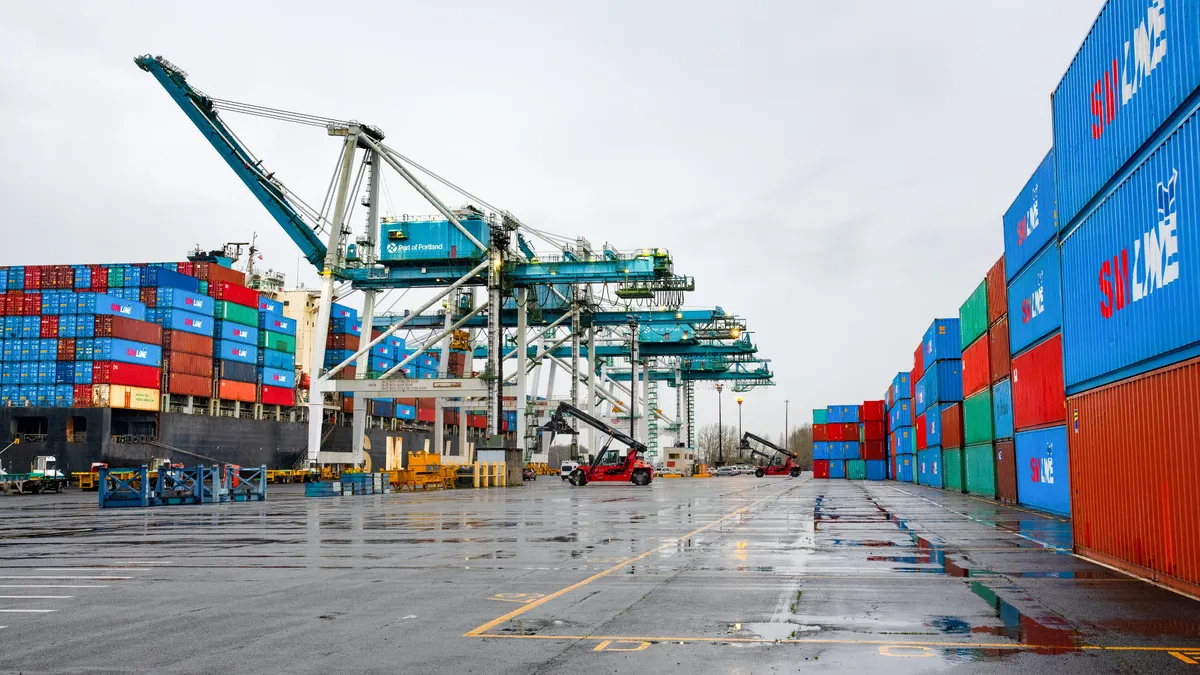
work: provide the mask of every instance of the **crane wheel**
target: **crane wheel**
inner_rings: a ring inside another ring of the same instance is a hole
[[[578,487],[583,486],[587,484],[587,479],[585,474],[581,469],[576,469],[570,473],[567,479],[571,485]]]
[[[760,478],[764,477],[765,473],[764,469],[760,468],[759,468],[754,471],[756,472],[755,473],[756,477]]]
[[[650,484],[652,479],[650,473],[645,470],[639,470],[633,472],[631,476],[631,482],[637,486],[645,486]]]
[[[796,469],[792,469],[790,472],[790,476],[794,478],[800,476],[800,470]]]

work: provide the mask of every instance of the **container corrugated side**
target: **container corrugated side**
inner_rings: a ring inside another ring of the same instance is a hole
[[[946,449],[941,450],[942,459],[943,487],[947,490],[962,493],[965,489],[965,479],[963,461],[963,451],[959,449]]]
[[[1055,197],[1055,160],[1053,148],[1043,159],[1004,215],[1003,224],[1005,275],[1006,282],[1011,282],[1040,251],[1045,248],[1048,242],[1056,240],[1057,228]]]
[[[1062,423],[1065,419],[1065,392],[1063,386],[1062,355],[1062,340],[1060,334],[1056,334],[1014,359],[1011,379],[1012,387],[1014,426],[1018,431],[1035,427]]]
[[[941,445],[945,448],[963,448],[963,426],[962,403],[953,403],[942,408],[940,415],[942,428],[941,433]]]
[[[964,303],[960,306],[959,315],[960,347],[972,344],[978,338],[986,332],[988,326],[987,287],[986,279],[983,279],[975,288]]]
[[[1009,379],[1004,379],[994,385],[992,389],[992,411],[993,427],[995,438],[1000,439],[1012,438],[1014,431],[1014,425],[1011,383]]]
[[[944,318],[934,320],[924,335],[922,363],[924,370],[929,370],[936,361],[945,360],[960,360],[962,348],[960,321],[956,318]]]
[[[1064,335],[1066,381],[1072,393],[1148,371],[1200,354],[1200,206],[1195,196],[1200,193],[1200,116],[1194,114],[1101,203],[1062,243],[1065,308]]]
[[[994,383],[1010,376],[1011,369],[1011,355],[1009,345],[1008,317],[1005,313],[989,330],[989,361],[991,380]]]
[[[917,451],[917,484],[939,488],[943,487],[943,473],[941,469],[942,453],[940,446]]]
[[[991,381],[990,352],[990,341],[985,334],[964,349],[962,357],[962,370],[963,392],[964,396],[971,396],[988,387]]]
[[[932,365],[917,384],[916,412],[920,413],[940,402],[962,401],[962,383],[961,360],[942,360]]]
[[[985,388],[984,390],[965,399],[962,405],[964,430],[963,435],[965,445],[973,445],[991,441],[993,437],[992,408],[991,388]]]
[[[1053,143],[1055,149],[1057,197],[1060,224],[1069,224],[1163,123],[1167,121],[1200,84],[1200,6],[1192,0],[1108,0],[1052,95]]]
[[[1004,503],[1014,504],[1018,503],[1018,490],[1015,445],[1013,439],[996,440],[995,447],[997,485],[997,498]]]
[[[1025,271],[1012,281],[1008,290],[1008,318],[1010,350],[1012,354],[1019,354],[1032,344],[1061,328],[1063,311],[1061,271],[1058,245],[1050,245],[1026,267]]]
[[[990,327],[1007,312],[1007,284],[1005,259],[1002,255],[989,270],[985,278],[987,297],[987,323]]]
[[[996,497],[996,470],[995,457],[992,442],[966,446],[963,455],[965,491],[971,494],[989,497]]]
[[[1200,492],[1195,484],[1200,473],[1200,358],[1070,397],[1068,435],[1071,456],[1072,528],[1077,552],[1194,595],[1200,595]]]

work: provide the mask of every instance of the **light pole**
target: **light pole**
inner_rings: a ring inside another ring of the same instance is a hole
[[[789,435],[790,427],[788,421],[788,416],[790,400],[785,400],[785,429],[783,445],[784,449],[787,450],[789,439]]]
[[[721,394],[723,390],[723,385],[719,383],[715,386],[718,393],[718,454],[717,467],[724,466],[723,449],[723,429],[722,406],[722,399]]]
[[[741,396],[737,396],[735,399],[738,405],[738,418],[739,422],[738,431],[738,438],[741,439],[743,434],[742,427],[742,406],[745,399]],[[739,462],[743,460],[740,442],[739,445]]]

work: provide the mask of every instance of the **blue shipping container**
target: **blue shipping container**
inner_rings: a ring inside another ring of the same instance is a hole
[[[356,309],[336,303],[331,303],[331,319],[347,319],[354,324],[358,324],[358,313]]]
[[[443,259],[480,258],[484,252],[447,220],[429,221],[401,221],[381,224],[380,260],[386,262],[423,261]],[[459,221],[484,247],[489,246],[490,234],[488,222],[478,218],[466,218]]]
[[[199,293],[199,280],[194,277],[180,273],[176,271],[160,267],[150,266],[141,269],[137,285],[145,287],[174,288],[193,293]]]
[[[838,405],[832,405],[827,408],[827,423],[857,423],[859,420],[858,406]]]
[[[295,385],[294,371],[289,371],[265,367],[261,369],[263,385],[286,388],[293,388]]]
[[[286,335],[295,336],[297,328],[295,320],[289,318],[275,312],[262,311],[259,315],[259,329],[266,330]]]
[[[214,342],[214,359],[227,360],[242,363],[257,364],[258,349],[256,345],[247,344],[243,342],[216,339]]]
[[[830,442],[816,441],[813,444],[813,460],[825,460],[830,459],[830,452],[829,448]]]
[[[95,351],[94,346],[94,338],[76,338],[76,348],[75,359],[77,362],[84,361],[90,361],[94,360]]]
[[[216,339],[243,343],[257,346],[258,340],[258,329],[231,321],[217,320],[214,323],[214,332],[213,334]]]
[[[397,419],[412,420],[416,420],[416,408],[412,406],[396,404],[395,409],[395,415]]]
[[[1053,142],[1056,151],[1059,223],[1069,224],[1127,161],[1200,85],[1200,6],[1192,0],[1108,0],[1052,96]]]
[[[97,338],[93,340],[94,360],[102,360],[115,361],[155,367],[161,367],[161,346],[116,338]]]
[[[334,367],[353,356],[355,352],[351,350],[335,349],[326,349],[324,353],[324,367],[329,368]]]
[[[373,356],[377,356],[390,361],[395,361],[395,351],[389,346],[382,341],[370,348],[370,354]]]
[[[75,316],[75,338],[90,338],[94,337],[94,314],[86,313],[81,313]]]
[[[894,378],[891,387],[893,405],[902,400],[911,399],[911,395],[910,372],[899,372]]]
[[[915,410],[917,414],[924,414],[926,410],[938,403],[963,401],[961,365],[961,360],[942,360],[927,368],[921,379],[917,382]]]
[[[357,336],[361,336],[361,327],[358,323],[357,318],[331,318],[330,332],[334,334],[347,334]]]
[[[1000,439],[1012,438],[1014,431],[1011,380],[1007,378],[992,386],[992,401],[994,432],[995,438]]]
[[[1066,426],[1059,426],[1038,430],[1018,432],[1015,437],[1016,464],[1018,483],[1018,499],[1021,504],[1066,516],[1070,515],[1069,461]],[[1112,467],[1115,472],[1120,467]]]
[[[841,458],[844,459],[860,459],[860,452],[861,454],[860,443],[857,441],[848,441],[842,443],[841,451],[842,449]]]
[[[846,479],[846,468],[844,460],[836,459],[831,459],[829,462],[829,479]]]
[[[910,453],[897,454],[895,460],[896,480],[902,482],[914,483],[916,478],[915,473],[917,459],[915,455]]]
[[[153,310],[155,319],[164,329],[182,331],[210,337],[214,336],[215,321],[212,317],[177,309],[170,309],[166,310]]]
[[[396,365],[396,363],[390,359],[374,355],[370,355],[368,363],[368,373],[374,373],[381,374],[386,372]]]
[[[212,317],[214,313],[214,300],[207,296],[177,288],[157,288],[156,293],[156,308],[161,310],[176,309]]]
[[[259,355],[258,362],[260,366],[293,372],[295,367],[295,358],[294,354],[268,349],[259,349]]]
[[[894,429],[913,426],[914,418],[912,411],[913,402],[909,399],[904,399],[893,406],[889,412],[889,428]]]
[[[942,438],[940,412],[945,406],[939,405],[931,409],[924,415],[926,446],[942,446]]]
[[[1025,271],[1013,280],[1008,289],[1008,320],[1011,354],[1017,355],[1046,336],[1061,328],[1063,313],[1062,290],[1058,244],[1048,247],[1026,267]],[[1094,285],[1095,274],[1091,278]]]
[[[139,302],[125,299],[111,295],[96,293],[81,293],[77,297],[76,314],[83,314],[114,315],[140,320],[146,320],[146,306]]]
[[[939,488],[943,488],[941,465],[941,447],[929,447],[917,453],[917,484]]]
[[[1010,281],[1051,241],[1056,241],[1057,227],[1055,205],[1055,177],[1054,154],[1053,148],[1043,160],[1003,217],[1004,254],[1006,282]]]
[[[888,471],[888,462],[885,460],[865,460],[866,472],[866,479],[873,481],[881,481],[885,479]]]
[[[1200,116],[1193,114],[1071,233],[1062,242],[1064,311],[1063,332],[1065,382],[1068,395],[1175,363],[1200,353],[1200,207],[1192,197],[1200,188]]]
[[[261,312],[267,312],[279,315],[282,315],[283,311],[283,306],[281,302],[260,295],[258,299],[258,310]]]
[[[92,384],[93,361],[73,361],[74,369],[73,381],[77,384]]]
[[[934,319],[924,336],[924,355],[923,360],[925,369],[928,370],[932,363],[943,360],[961,360],[961,347],[960,320],[956,318]]]

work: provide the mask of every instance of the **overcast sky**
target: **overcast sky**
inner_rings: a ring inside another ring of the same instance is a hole
[[[778,386],[746,393],[745,427],[774,435],[782,431],[784,399],[791,399],[792,424],[810,421],[812,407],[882,397],[895,372],[910,369],[914,350],[932,318],[952,315],[1002,251],[1001,216],[1051,144],[1050,94],[1103,3],[1099,0],[688,2],[343,2],[165,4],[161,2],[4,3],[0,8],[0,207],[11,240],[0,252],[0,265],[183,259],[188,249],[258,236],[267,264],[296,278],[296,249],[157,84],[131,62],[135,54],[161,54],[188,72],[195,86],[216,97],[365,122],[384,128],[390,145],[539,228],[621,248],[668,247],[679,272],[697,277],[688,306],[720,306],[748,319],[762,356],[771,359]],[[321,130],[226,116],[243,139],[290,188],[319,203],[336,159],[337,143]],[[393,178],[387,189],[396,213],[430,213]],[[697,423],[716,421],[716,392],[701,390]],[[736,424],[736,405],[726,392],[725,419]],[[663,409],[672,412],[673,390],[663,388]]]

